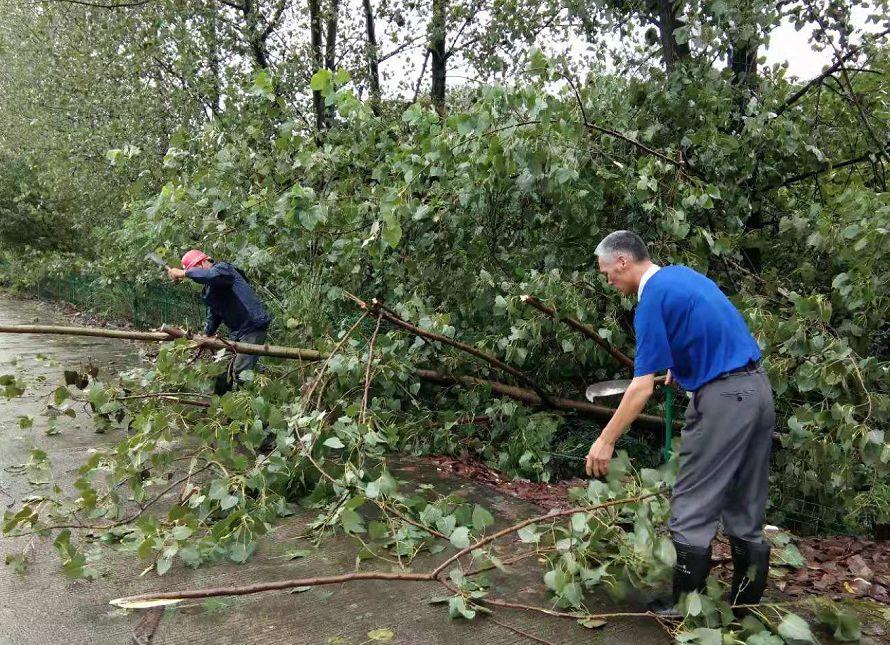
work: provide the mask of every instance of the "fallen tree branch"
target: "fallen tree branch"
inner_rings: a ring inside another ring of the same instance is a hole
[[[457,561],[462,557],[500,538],[515,532],[529,525],[544,522],[576,513],[590,513],[615,506],[637,502],[662,494],[658,491],[634,497],[612,500],[593,506],[587,506],[575,507],[545,514],[526,519],[513,525],[479,540],[458,552],[439,565],[432,573],[432,577],[436,579],[451,564]]]
[[[493,381],[467,376],[449,376],[433,370],[417,369],[414,374],[422,380],[441,385],[485,386],[497,393],[534,406],[540,406],[548,402],[552,408],[603,419],[611,419],[616,409],[579,400],[556,397],[543,398],[537,391]],[[159,332],[136,332],[95,328],[12,325],[0,325],[0,333],[37,333],[103,337],[160,342],[170,341],[178,336],[171,336],[172,327]],[[190,338],[197,343],[205,342],[218,349],[233,349],[239,353],[305,360],[319,360],[329,358],[326,354],[314,350],[284,346],[232,343],[209,337],[196,335]],[[637,422],[662,428],[665,420],[659,416],[642,414],[637,417]],[[183,330],[174,330],[183,337],[189,337]],[[674,421],[675,427],[682,427],[682,422]]]
[[[338,353],[342,347],[348,340],[353,332],[363,321],[367,315],[367,311],[354,323],[330,353],[325,357],[325,361],[318,370],[307,393],[305,395],[306,400],[309,401],[316,387],[320,382],[326,368],[332,357]]]
[[[223,349],[236,353],[311,361],[322,360],[326,356],[315,350],[275,345],[234,342],[219,338],[189,333],[179,328],[163,326],[160,331],[146,332],[88,327],[78,327],[35,325],[0,325],[0,333],[45,334],[114,338],[118,339],[160,342],[167,342],[182,338],[188,338],[199,346],[217,350]]]
[[[591,339],[610,354],[613,358],[626,367],[633,369],[634,363],[632,359],[615,347],[601,336],[591,327],[570,316],[564,316],[560,314],[554,309],[544,304],[532,295],[521,295],[521,301],[537,309],[553,319],[564,323]]]
[[[364,424],[366,419],[368,398],[371,382],[371,371],[374,347],[381,324],[382,320],[382,313],[378,314],[376,326],[368,346],[368,359],[366,368],[364,389],[361,408],[359,418],[359,423]]]
[[[506,396],[527,404],[537,406],[541,405],[541,399],[534,391],[502,383],[469,376],[452,376],[432,370],[418,369],[414,372],[421,380],[442,385],[462,385],[467,387],[484,386],[501,395]],[[616,409],[579,400],[556,397],[551,397],[551,403],[555,409],[572,412],[585,416],[589,416],[606,420],[611,419]],[[635,421],[639,423],[663,429],[665,420],[660,416],[645,414],[640,414]],[[681,428],[683,424],[679,421],[674,421],[674,427]]]
[[[590,122],[585,122],[583,125],[587,128],[624,141],[639,149],[648,155],[653,156],[664,162],[677,167],[682,173],[688,177],[692,177],[697,175],[696,171],[687,164],[680,160],[676,160],[658,151],[653,149],[638,141],[618,131]]]
[[[513,376],[533,389],[538,395],[543,403],[552,406],[551,398],[540,385],[522,371],[502,361],[496,357],[472,346],[437,333],[424,330],[404,320],[381,302],[375,298],[369,304],[350,294],[351,298],[359,304],[363,309],[376,311],[390,322],[417,336],[451,346],[485,361],[494,367]]]
[[[531,634],[511,625],[498,620],[492,616],[488,616],[488,620],[532,641],[546,645],[556,645],[552,642]]]
[[[526,519],[491,535],[480,539],[468,547],[459,551],[434,570],[425,573],[359,572],[329,576],[280,580],[249,585],[173,591],[137,595],[114,599],[110,603],[116,606],[128,608],[147,608],[165,603],[170,604],[184,600],[225,596],[239,596],[306,586],[319,586],[366,580],[383,580],[425,582],[437,582],[451,589],[450,585],[439,578],[445,567],[467,554],[497,539],[515,532],[528,525],[555,519],[578,512],[593,513],[603,509],[624,504],[637,502],[661,494],[659,491],[644,495],[608,501],[594,506],[575,507],[570,509]]]
[[[796,103],[807,93],[814,87],[820,84],[827,78],[843,67],[843,64],[863,51],[864,45],[852,48],[821,74],[811,80],[786,100],[774,113],[773,119],[777,118]],[[876,41],[890,33],[890,28],[873,36],[870,40],[872,42]]]
[[[783,180],[781,183],[771,187],[786,187],[798,182],[821,175],[821,174],[871,160],[878,157],[879,153],[886,154],[887,149],[890,149],[890,145],[886,145],[878,152],[874,151],[868,151],[856,157],[840,162],[834,163],[829,161],[821,163],[818,169],[804,173],[798,174]]]
[[[195,396],[209,398],[210,395],[189,393],[174,393],[162,392],[160,393],[149,393],[138,395],[120,396],[115,399],[119,401],[147,399],[153,398],[180,404],[206,408],[210,407],[210,402],[185,398],[180,394],[186,394],[186,396]]]

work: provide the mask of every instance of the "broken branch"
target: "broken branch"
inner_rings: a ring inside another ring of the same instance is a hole
[[[529,295],[522,295],[520,298],[523,302],[535,308],[555,320],[563,322],[591,339],[604,349],[620,363],[626,367],[633,369],[634,364],[633,360],[615,347],[601,336],[591,327],[570,316],[564,316],[560,314],[553,308],[549,307],[533,296]]]
[[[487,362],[494,367],[513,376],[533,389],[538,395],[543,403],[551,406],[551,398],[540,385],[523,372],[488,353],[480,350],[468,344],[452,339],[440,334],[424,330],[408,322],[403,319],[377,299],[372,299],[370,304],[364,302],[357,298],[354,298],[362,308],[376,311],[390,322],[413,334],[429,340],[449,345],[483,360]]]

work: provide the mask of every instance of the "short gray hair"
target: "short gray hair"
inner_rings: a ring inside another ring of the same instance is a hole
[[[624,253],[628,255],[636,262],[643,261],[649,259],[649,254],[645,242],[636,234],[630,231],[624,230],[620,230],[611,233],[604,238],[595,249],[595,255],[598,257],[611,257],[617,254]]]

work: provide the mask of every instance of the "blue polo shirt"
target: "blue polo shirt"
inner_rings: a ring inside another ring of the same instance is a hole
[[[645,284],[635,315],[636,350],[634,364],[634,376],[640,376],[671,369],[673,376],[686,391],[694,391],[720,375],[743,367],[750,361],[761,359],[760,349],[739,312],[711,279],[687,267],[681,266],[667,266],[654,273]]]

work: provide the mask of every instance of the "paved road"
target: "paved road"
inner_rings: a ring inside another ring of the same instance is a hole
[[[356,546],[348,537],[331,538],[305,558],[290,562],[274,556],[294,547],[312,548],[294,539],[315,512],[308,512],[286,520],[262,541],[255,555],[246,565],[222,564],[193,570],[176,563],[163,578],[151,573],[139,576],[146,564],[129,555],[106,549],[98,566],[102,576],[94,582],[65,580],[50,538],[0,538],[0,558],[28,549],[31,563],[25,576],[14,574],[9,566],[0,569],[0,645],[43,645],[54,643],[99,645],[131,642],[132,631],[143,614],[120,611],[107,604],[108,599],[155,590],[233,585],[295,577],[336,574],[354,570]],[[443,591],[438,585],[368,581],[321,588],[297,594],[276,592],[238,598],[212,609],[198,603],[167,610],[151,642],[159,644],[287,644],[367,643],[369,631],[384,628],[394,632],[393,643],[472,645],[535,642],[484,618],[475,621],[449,620],[445,605],[429,605],[427,600]],[[47,452],[54,466],[55,483],[69,488],[76,469],[94,447],[119,441],[119,433],[96,434],[84,414],[60,424],[61,435],[45,436],[46,423],[39,415],[46,396],[62,383],[62,370],[92,361],[107,373],[137,364],[140,347],[126,342],[98,339],[0,334],[0,374],[20,370],[31,384],[24,398],[0,402],[0,509],[44,488],[6,469],[26,461],[34,446]],[[571,621],[513,610],[498,611],[495,618],[553,643],[666,643],[670,640],[653,624],[637,619],[615,620],[599,631],[588,631]],[[479,499],[504,520],[526,517],[539,510],[525,503],[458,480],[446,479],[431,469],[409,467],[406,476],[457,490],[460,494]],[[507,594],[523,603],[547,605],[547,595],[542,593],[542,569],[532,560],[526,560],[517,570],[494,580],[498,594]],[[0,324],[63,323],[60,315],[45,305],[0,295]],[[18,427],[18,415],[34,415],[34,426],[24,431]],[[424,570],[432,563],[432,556],[416,561],[415,570]],[[597,611],[615,610],[604,603],[593,608]]]

